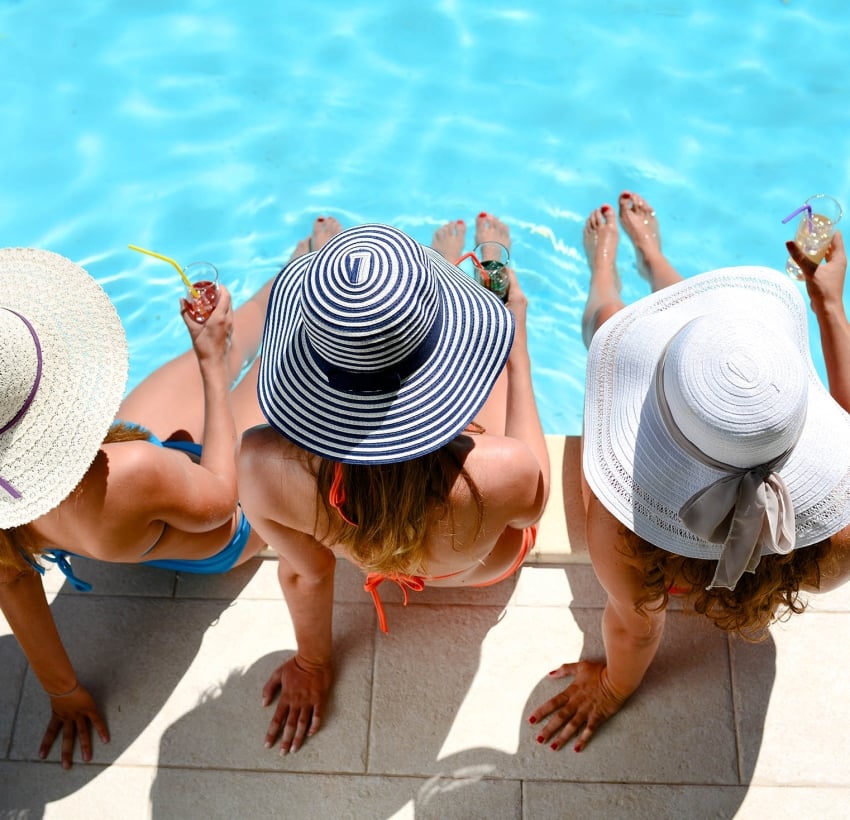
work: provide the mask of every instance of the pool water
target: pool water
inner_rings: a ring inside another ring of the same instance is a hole
[[[759,3],[603,0],[588,5],[560,0],[522,4],[498,0],[270,2],[238,5],[220,0],[136,4],[88,0],[0,0],[0,244],[49,248],[82,263],[111,293],[129,333],[132,385],[189,343],[177,309],[182,286],[173,268],[127,250],[128,242],[157,250],[185,263],[199,258],[214,262],[238,303],[278,270],[317,215],[332,214],[345,223],[388,221],[427,243],[440,223],[489,210],[510,224],[516,268],[530,299],[530,342],[536,390],[546,432],[577,433],[581,425],[585,356],[579,328],[588,279],[580,232],[588,211],[628,188],[644,195],[658,211],[665,251],[684,276],[725,265],[762,264],[784,269],[784,241],[793,232],[780,221],[810,194],[827,191],[850,206],[850,126],[847,60],[850,20],[843,0],[763,0]],[[617,255],[627,301],[646,293],[626,240]],[[824,367],[812,335],[817,368]]]

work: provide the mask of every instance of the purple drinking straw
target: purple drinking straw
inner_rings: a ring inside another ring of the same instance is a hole
[[[803,211],[807,211],[807,220],[809,233],[813,233],[812,210],[810,204],[805,204],[795,210],[782,220],[782,224],[785,224]]]

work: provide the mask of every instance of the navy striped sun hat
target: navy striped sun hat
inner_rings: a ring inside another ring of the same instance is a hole
[[[501,301],[435,252],[388,225],[367,224],[341,232],[318,251],[292,260],[280,273],[272,287],[264,331],[258,390],[260,408],[273,429],[305,450],[334,461],[353,464],[397,463],[424,455],[448,443],[468,425],[485,402],[510,353],[514,329],[513,316]]]

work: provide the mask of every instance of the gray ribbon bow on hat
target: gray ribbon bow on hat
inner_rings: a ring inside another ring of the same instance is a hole
[[[784,482],[776,471],[784,462],[793,447],[768,463],[750,468],[740,468],[714,460],[689,441],[676,423],[663,392],[660,373],[656,377],[656,394],[661,415],[675,443],[691,456],[706,466],[729,473],[693,495],[679,510],[679,517],[688,529],[708,542],[723,544],[714,577],[708,588],[726,587],[732,591],[745,571],[754,572],[759,563],[763,546],[778,554],[786,554],[794,549],[796,541],[795,517],[792,499]]]
[[[786,554],[794,549],[796,536],[793,504],[788,490],[781,477],[773,470],[776,462],[723,477],[691,497],[679,511],[680,518],[692,532],[707,541],[723,545],[715,574],[709,588],[724,587],[733,590],[745,571],[754,572],[760,561],[762,547],[766,546],[772,552]],[[728,471],[737,469],[727,466]]]

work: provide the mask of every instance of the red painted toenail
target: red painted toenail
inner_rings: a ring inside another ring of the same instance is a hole
[[[485,212],[481,212],[479,215],[479,218],[485,218],[489,215]]]
[[[324,217],[320,217],[316,220],[319,222],[324,222],[325,220],[325,218]]]

